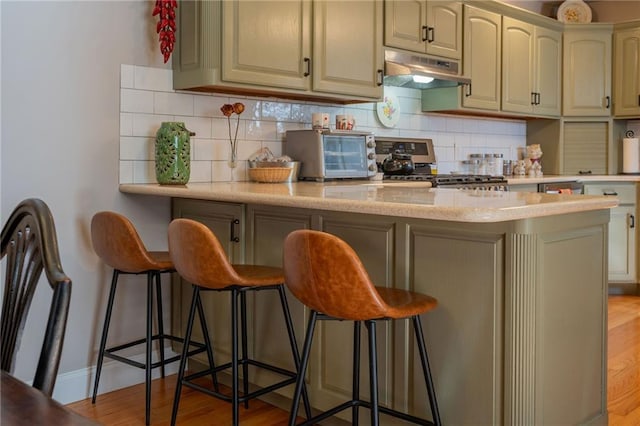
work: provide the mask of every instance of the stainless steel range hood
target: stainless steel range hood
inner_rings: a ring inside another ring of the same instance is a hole
[[[448,87],[466,84],[470,84],[471,80],[463,76],[459,75],[459,62],[449,59],[436,59],[415,54],[386,49],[385,52],[385,73],[383,82],[385,86],[392,86],[419,89],[423,89],[439,87]],[[430,83],[416,81],[421,77],[425,77],[434,78]]]

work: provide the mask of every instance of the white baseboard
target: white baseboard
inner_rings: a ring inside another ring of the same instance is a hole
[[[57,375],[53,398],[62,404],[67,404],[92,397],[96,366]],[[137,368],[105,357],[102,369],[98,392],[98,400],[100,394],[109,392],[145,382],[145,373],[144,369]],[[179,365],[179,360],[165,366],[165,375],[177,374]],[[169,358],[178,355],[169,347],[165,347],[165,357]],[[154,368],[152,372],[152,379],[158,378],[162,375],[160,368]],[[130,357],[134,360],[143,363],[146,355],[141,354]]]

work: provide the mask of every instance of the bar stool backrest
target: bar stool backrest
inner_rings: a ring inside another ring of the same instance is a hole
[[[199,286],[215,289],[224,288],[234,284],[244,284],[244,280],[239,276],[231,264],[221,244],[213,232],[202,223],[188,219],[174,219],[169,226],[169,251],[176,270],[184,279]]]
[[[95,213],[91,222],[91,230],[92,242],[95,252],[106,264],[115,269],[129,273],[139,273],[157,268],[157,262],[152,259],[144,244],[132,223],[124,216],[115,212],[107,211]]]
[[[295,230],[286,237],[284,245],[284,263],[285,283],[292,293],[304,304],[312,309],[333,317],[352,320],[366,320],[386,317],[388,307],[377,291],[360,259],[351,246],[336,236],[324,232],[309,230]]]

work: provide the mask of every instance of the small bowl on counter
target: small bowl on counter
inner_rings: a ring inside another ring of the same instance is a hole
[[[252,181],[269,183],[290,182],[294,182],[298,180],[301,162],[295,161],[258,161],[248,160],[248,169],[249,177]]]

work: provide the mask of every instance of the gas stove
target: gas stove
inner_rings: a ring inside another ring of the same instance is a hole
[[[433,187],[489,190],[504,191],[508,191],[508,182],[503,176],[481,175],[447,174],[440,174],[436,175],[426,174],[411,174],[409,175],[385,175],[383,180],[398,181],[426,181],[431,182]]]

